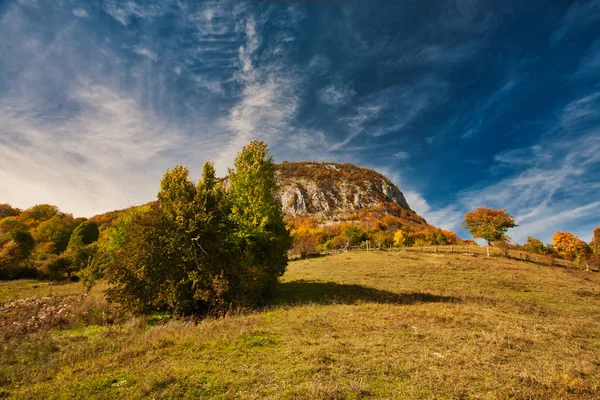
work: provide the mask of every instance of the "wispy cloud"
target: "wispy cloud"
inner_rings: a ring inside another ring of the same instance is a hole
[[[241,25],[245,38],[245,44],[239,48],[238,57],[240,69],[235,78],[241,89],[241,94],[235,105],[231,108],[228,118],[222,121],[222,126],[231,133],[228,139],[228,143],[220,153],[215,163],[218,171],[224,173],[238,151],[251,140],[260,139],[265,140],[274,148],[282,141],[302,143],[307,131],[301,129],[293,123],[299,107],[299,85],[302,79],[291,66],[286,64],[286,58],[280,47],[265,49],[258,59],[258,51],[261,45],[261,23],[250,13]],[[268,19],[263,17],[262,23]],[[256,65],[260,60],[261,66]],[[281,153],[285,156],[285,150]]]
[[[563,40],[566,40],[578,34],[587,30],[600,20],[600,1],[596,0],[591,0],[585,1],[574,2],[569,8],[551,38],[551,42],[555,44]]]
[[[579,79],[584,78],[592,79],[597,78],[600,74],[600,39],[598,39],[588,48],[585,54],[581,60],[579,68],[574,75],[574,77]]]
[[[345,146],[359,135],[365,135],[371,137],[378,137],[401,132],[405,128],[414,121],[424,112],[430,108],[443,103],[448,89],[447,83],[432,76],[428,76],[410,85],[398,85],[392,86],[363,97],[358,102],[351,116],[345,117],[340,120],[347,128],[347,135],[343,140],[333,145],[331,149],[339,149]]]
[[[106,0],[103,5],[105,11],[112,17],[123,25],[128,25],[133,17],[148,20],[152,20],[167,11],[170,2],[148,2],[140,4],[132,0],[123,1],[111,0]]]
[[[514,215],[519,226],[511,231],[513,239],[523,242],[528,235],[541,236],[542,240],[549,241],[553,230],[569,230],[589,241],[595,222],[594,218],[600,211],[600,202],[596,201],[600,185],[594,177],[600,172],[600,131],[595,123],[600,117],[600,93],[592,92],[586,96],[568,103],[557,120],[557,126],[537,144],[500,153],[495,156],[496,163],[492,168],[509,172],[508,176],[490,185],[477,185],[458,194],[455,203],[432,212],[428,209],[424,215],[429,221],[442,226],[450,223],[450,228],[460,229],[460,221],[467,210],[483,205],[495,208],[505,208]]]
[[[73,15],[74,15],[79,18],[89,18],[89,14],[88,13],[85,9],[79,8],[74,8],[72,11]]]
[[[148,58],[153,61],[157,61],[158,60],[158,56],[156,53],[149,49],[145,47],[141,46],[136,46],[133,48],[133,52],[137,54]]]
[[[493,92],[483,104],[476,106],[473,119],[465,128],[465,129],[461,136],[461,139],[467,139],[481,132],[487,119],[493,120],[496,116],[499,109],[506,106],[506,102],[507,96],[513,92],[517,86],[518,80],[514,77],[510,77],[504,82],[500,88]]]
[[[322,102],[326,104],[334,106],[338,106],[349,102],[355,94],[355,91],[349,86],[341,84],[331,84],[322,89],[319,93],[319,97]]]
[[[0,179],[12,188],[8,193],[3,193],[4,200],[22,206],[30,206],[36,203],[44,202],[59,204],[65,209],[80,215],[89,215],[118,206],[126,207],[129,201],[136,203],[144,202],[153,197],[153,189],[144,184],[148,177],[140,173],[144,168],[154,179],[157,172],[155,168],[147,168],[162,152],[185,145],[184,137],[144,110],[131,98],[110,88],[94,85],[79,87],[71,93],[71,99],[81,107],[77,114],[69,118],[52,121],[39,114],[40,105],[25,101],[16,104],[14,100],[0,102],[0,125],[11,128],[0,138]]]
[[[408,152],[404,151],[400,151],[393,154],[394,157],[400,160],[406,160],[406,159],[410,158],[410,156]]]

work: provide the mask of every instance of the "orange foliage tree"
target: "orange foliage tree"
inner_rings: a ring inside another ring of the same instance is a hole
[[[557,231],[552,238],[553,243],[552,244],[555,250],[559,255],[563,257],[571,260],[575,259],[577,255],[585,251],[585,243],[580,239],[576,236],[570,232],[565,232]]]
[[[514,217],[508,214],[505,209],[499,210],[488,208],[482,206],[472,211],[467,212],[464,218],[463,226],[470,231],[474,238],[481,238],[487,241],[489,246],[495,242],[503,242],[507,240],[506,232],[508,229],[517,226],[515,222]]]

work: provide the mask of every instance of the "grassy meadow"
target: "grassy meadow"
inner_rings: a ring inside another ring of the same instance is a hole
[[[223,318],[198,321],[172,320],[159,315],[141,318],[120,316],[102,297],[103,282],[87,296],[80,295],[84,287],[78,283],[51,285],[46,282],[20,281],[0,282],[0,304],[4,304],[0,332],[4,339],[0,355],[0,398],[191,398],[356,399],[363,398],[436,399],[600,399],[600,273],[572,270],[496,258],[399,252],[355,252],[290,263],[272,305],[261,310],[232,313]],[[58,317],[51,323],[29,326],[30,311],[66,308],[68,317]],[[48,306],[30,306],[33,297],[45,298]],[[20,321],[21,330],[16,329],[10,318]]]

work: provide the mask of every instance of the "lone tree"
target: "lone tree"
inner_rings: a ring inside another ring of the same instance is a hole
[[[506,209],[498,210],[487,208],[482,206],[472,211],[467,212],[464,218],[463,226],[470,231],[473,237],[485,239],[489,245],[495,242],[502,242],[507,239],[506,232],[509,228],[517,227],[513,216],[507,214]]]

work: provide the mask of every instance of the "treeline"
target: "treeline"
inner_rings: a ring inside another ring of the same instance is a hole
[[[323,224],[317,218],[305,216],[286,219],[293,240],[292,253],[301,257],[306,257],[315,253],[354,246],[365,246],[385,248],[395,246],[463,244],[473,244],[473,241],[461,241],[453,231],[440,229],[428,224],[424,219],[411,210],[404,208],[393,202],[380,202],[378,206],[365,208],[349,216],[347,220]]]
[[[534,237],[528,236],[526,243],[522,245],[509,242],[506,247],[513,249],[522,250],[536,254],[552,257],[556,257],[576,262],[580,267],[593,265],[600,266],[600,226],[593,231],[592,240],[588,243],[582,240],[572,233],[558,231],[553,235],[551,243],[544,244],[540,239]]]
[[[56,206],[44,204],[35,206],[25,210],[14,208],[7,204],[0,204],[0,279],[35,278],[42,278],[59,279],[63,277],[70,277],[75,272],[85,267],[90,259],[95,255],[100,232],[96,223],[84,218],[75,218],[70,214],[61,212]]]
[[[365,208],[344,221],[324,224],[312,217],[301,217],[289,218],[287,222],[293,241],[292,252],[296,255],[303,257],[330,250],[359,246],[377,248],[447,245],[458,245],[477,246],[476,241],[460,239],[453,231],[436,228],[426,223],[424,219],[412,211],[401,207],[394,203],[382,202],[376,207]],[[588,244],[570,232],[557,231],[553,236],[551,243],[545,244],[539,239],[529,236],[524,244],[514,243],[506,233],[509,229],[517,226],[515,219],[504,210],[497,210],[484,207],[480,207],[466,213],[463,223],[464,228],[470,231],[474,237],[486,240],[489,245],[505,249],[520,250],[536,254],[573,261],[582,266],[589,265],[600,265],[600,227],[595,229],[592,239]]]
[[[518,226],[513,216],[507,213],[506,209],[490,209],[482,206],[466,213],[462,225],[471,232],[474,238],[480,238],[486,240],[489,245],[505,248],[527,251],[532,253],[546,255],[552,257],[558,257],[575,262],[581,266],[593,264],[600,265],[600,227],[595,229],[592,240],[588,244],[570,232],[564,232],[558,231],[553,235],[551,244],[544,244],[539,239],[529,236],[526,243],[522,245],[513,242],[507,234],[508,229]]]

